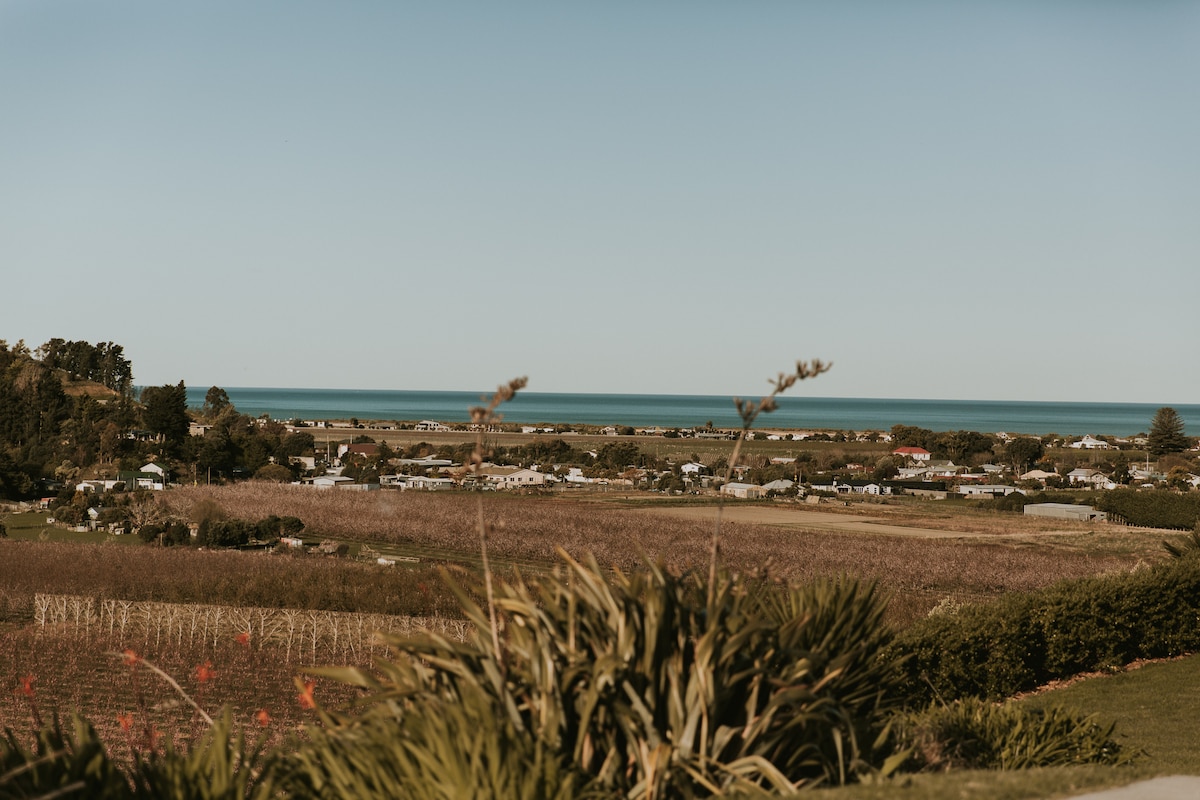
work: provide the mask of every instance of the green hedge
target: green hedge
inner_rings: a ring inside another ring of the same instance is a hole
[[[1138,526],[1181,529],[1193,529],[1200,520],[1200,492],[1179,493],[1169,490],[1154,490],[1142,491],[1131,489],[1119,489],[1104,493],[1096,504],[1099,510],[1122,516],[1129,524]]]
[[[1007,597],[994,605],[964,607],[958,614],[929,617],[901,633],[894,645],[894,654],[906,658],[906,701],[914,708],[936,699],[946,702],[966,697],[1003,698],[1053,680],[1085,672],[1118,668],[1137,659],[1170,657],[1200,650],[1200,557],[1188,557],[1133,573],[1069,581],[1040,592]]]

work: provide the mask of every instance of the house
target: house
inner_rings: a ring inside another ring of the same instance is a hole
[[[315,456],[290,456],[289,459],[290,463],[300,465],[305,471],[313,471],[316,467],[316,460]]]
[[[1049,478],[1054,476],[1057,473],[1037,469],[1033,469],[1019,476],[1019,480],[1033,480],[1044,481]]]
[[[520,488],[544,485],[547,477],[542,473],[531,469],[522,468],[503,476],[499,482],[500,488],[506,489],[515,488]]]
[[[910,446],[896,448],[893,452],[893,455],[897,455],[912,461],[917,461],[928,462],[931,458],[931,453],[923,448]]]
[[[545,475],[534,470],[512,466],[487,466],[480,469],[477,474],[487,483],[501,489],[518,488],[545,485]]]
[[[680,466],[680,473],[686,477],[693,477],[702,474],[708,470],[707,466],[697,462],[688,462]]]
[[[1069,443],[1068,447],[1076,449],[1109,449],[1110,446],[1108,442],[1095,438],[1089,434],[1084,436],[1080,441]]]
[[[347,455],[356,456],[360,456],[368,458],[374,457],[379,454],[379,445],[375,443],[354,443],[350,444],[340,444],[338,448],[338,459]]]
[[[437,421],[423,420],[414,425],[414,430],[419,431],[426,431],[439,432],[452,430],[447,426]]]
[[[1077,468],[1067,474],[1068,481],[1072,484],[1086,484],[1093,488],[1103,488],[1109,479],[1101,472],[1097,470],[1088,468]]]
[[[385,487],[403,490],[433,490],[450,489],[455,486],[455,482],[452,478],[432,477],[421,475],[411,475],[398,474],[394,475],[384,475],[380,477],[380,484]]]
[[[939,478],[957,476],[964,468],[949,460],[933,461],[931,460],[926,462],[929,476]]]
[[[1063,503],[1037,503],[1024,506],[1024,515],[1050,517],[1086,521],[1107,521],[1107,515],[1088,506]]]
[[[753,484],[735,482],[722,485],[720,491],[722,494],[742,499],[757,499],[764,496],[763,487]]]
[[[764,493],[769,493],[774,492],[778,494],[787,493],[791,492],[795,486],[794,481],[786,479],[779,479],[767,483],[762,486]]]
[[[161,475],[155,472],[139,471],[120,471],[117,477],[118,482],[123,483],[127,489],[139,489],[143,488],[158,491],[163,490],[165,486]]]

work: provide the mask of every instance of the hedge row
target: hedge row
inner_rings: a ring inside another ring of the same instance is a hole
[[[905,658],[905,696],[911,708],[936,700],[945,702],[968,697],[999,699],[1059,679],[1085,672],[1115,669],[1139,659],[1170,657],[1200,650],[1200,556],[1193,555],[1133,573],[1068,581],[1039,592],[1010,596],[995,605],[963,607],[958,613],[927,617],[899,635],[892,652]]]
[[[1119,489],[1104,493],[1097,502],[1097,508],[1110,514],[1121,515],[1129,524],[1138,526],[1181,529],[1193,529],[1200,520],[1200,492],[1178,493],[1166,490],[1142,491],[1131,489]]]

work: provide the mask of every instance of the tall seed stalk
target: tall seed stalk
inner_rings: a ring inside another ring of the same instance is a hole
[[[485,434],[489,427],[499,422],[503,417],[496,411],[501,404],[510,400],[527,385],[528,377],[518,377],[506,384],[499,386],[486,406],[477,406],[469,409],[472,424],[476,434],[475,445],[468,462],[458,472],[456,479],[460,484],[471,474],[478,480],[485,458],[491,454],[485,442]],[[492,641],[500,669],[504,672],[504,658],[501,650],[492,571],[489,564],[487,544],[492,527],[485,519],[482,492],[477,495],[477,531],[479,536]]]
[[[832,368],[832,362],[824,362],[814,358],[811,362],[797,361],[795,371],[791,373],[781,373],[772,381],[768,379],[772,386],[771,391],[756,402],[735,397],[733,401],[743,423],[728,461],[723,478],[724,484],[728,484],[740,456],[741,448],[759,414],[773,412],[777,407],[776,398],[799,381],[816,377]],[[714,596],[719,556],[719,546],[724,498],[724,491],[719,491],[714,530],[711,544],[708,587],[708,598],[710,607]]]

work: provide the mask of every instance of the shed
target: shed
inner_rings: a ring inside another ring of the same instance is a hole
[[[1024,515],[1042,516],[1085,521],[1107,521],[1107,513],[1098,511],[1090,506],[1062,503],[1040,503],[1024,505]]]

